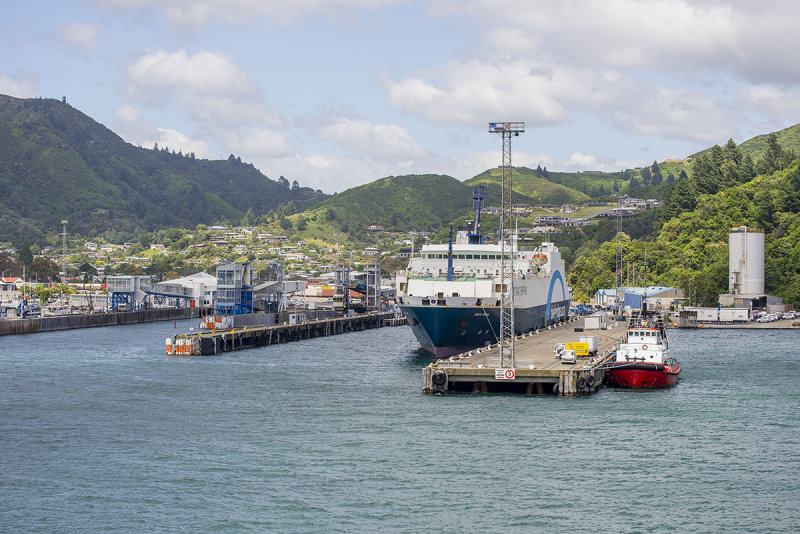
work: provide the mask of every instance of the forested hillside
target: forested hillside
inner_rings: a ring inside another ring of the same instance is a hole
[[[569,277],[571,284],[578,290],[593,292],[604,287],[614,287],[615,276],[620,275],[623,283],[641,284],[646,259],[648,284],[679,285],[700,304],[715,305],[719,294],[728,291],[728,233],[731,227],[743,225],[765,229],[765,283],[767,292],[783,297],[789,303],[800,306],[800,160],[791,159],[793,151],[781,147],[774,135],[768,142],[768,148],[754,166],[766,172],[752,179],[753,164],[742,150],[730,141],[725,148],[716,147],[694,160],[692,176],[677,185],[669,198],[664,214],[664,223],[653,241],[633,240],[626,234],[619,235],[623,269],[621,273],[615,273],[617,243],[612,240],[606,241],[595,250],[576,259]],[[631,264],[639,275],[634,281],[630,279]]]
[[[364,232],[369,225],[378,225],[392,231],[429,230],[445,225],[470,210],[472,203],[472,188],[452,177],[443,175],[409,175],[386,177],[364,185],[349,189],[329,198],[313,211],[322,211],[324,219],[332,224],[335,229],[357,235]]]
[[[194,154],[173,153],[165,147],[140,148],[127,143],[107,128],[65,103],[51,99],[19,99],[0,95],[0,211],[0,241],[39,242],[60,232],[62,219],[69,219],[69,231],[85,235],[107,235],[112,241],[124,235],[128,238],[143,231],[167,227],[193,226],[224,219],[238,224],[249,208],[259,213],[291,201],[302,208],[326,197],[321,192],[291,184],[284,177],[280,183],[267,178],[254,167],[233,156],[222,162],[196,159]]]

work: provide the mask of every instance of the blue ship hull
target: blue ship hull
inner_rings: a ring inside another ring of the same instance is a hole
[[[446,358],[455,354],[496,343],[500,333],[500,309],[496,307],[489,308],[469,307],[452,307],[432,305],[411,306],[407,305],[400,305],[420,345],[438,358]],[[554,317],[547,317],[548,308],[555,310],[564,310],[564,314],[568,313],[569,299],[530,308],[516,308],[514,314],[514,327],[517,335],[550,325],[566,318],[566,316],[550,314]]]

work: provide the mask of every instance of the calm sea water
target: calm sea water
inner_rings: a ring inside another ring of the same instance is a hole
[[[407,327],[389,328],[208,357],[177,358],[164,355],[164,338],[175,333],[173,322],[0,338],[0,532],[303,532],[450,531],[787,532],[800,530],[800,332],[714,331],[672,331],[672,347],[684,368],[680,384],[671,390],[642,392],[605,389],[595,396],[574,399],[545,396],[459,394],[437,397],[421,395],[421,368],[429,363]]]

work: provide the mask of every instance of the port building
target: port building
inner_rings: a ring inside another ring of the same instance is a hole
[[[720,306],[738,308],[775,310],[783,311],[783,301],[781,297],[766,295],[764,282],[765,262],[765,237],[764,230],[759,228],[752,228],[742,225],[730,229],[729,236],[729,293],[720,295]]]

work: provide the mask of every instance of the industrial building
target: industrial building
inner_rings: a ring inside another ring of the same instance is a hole
[[[731,229],[729,233],[729,293],[720,295],[720,306],[725,307],[772,310],[783,311],[783,302],[782,298],[765,294],[764,280],[764,251],[765,235],[763,229],[752,228],[742,225]]]
[[[248,262],[232,262],[218,265],[216,270],[217,288],[216,313],[220,315],[235,315],[249,313],[253,313],[253,279],[252,264]]]
[[[183,307],[188,299],[196,307],[213,307],[216,299],[217,283],[217,277],[204,272],[200,272],[184,277],[160,282],[153,285],[153,293],[165,295],[165,305],[172,307]]]
[[[679,288],[659,286],[650,286],[646,287],[620,287],[616,289],[601,289],[596,292],[593,299],[594,304],[604,306],[615,306],[618,302],[626,309],[640,309],[645,298],[649,310],[662,310],[670,309],[676,301],[679,303],[684,300],[684,291]]]

